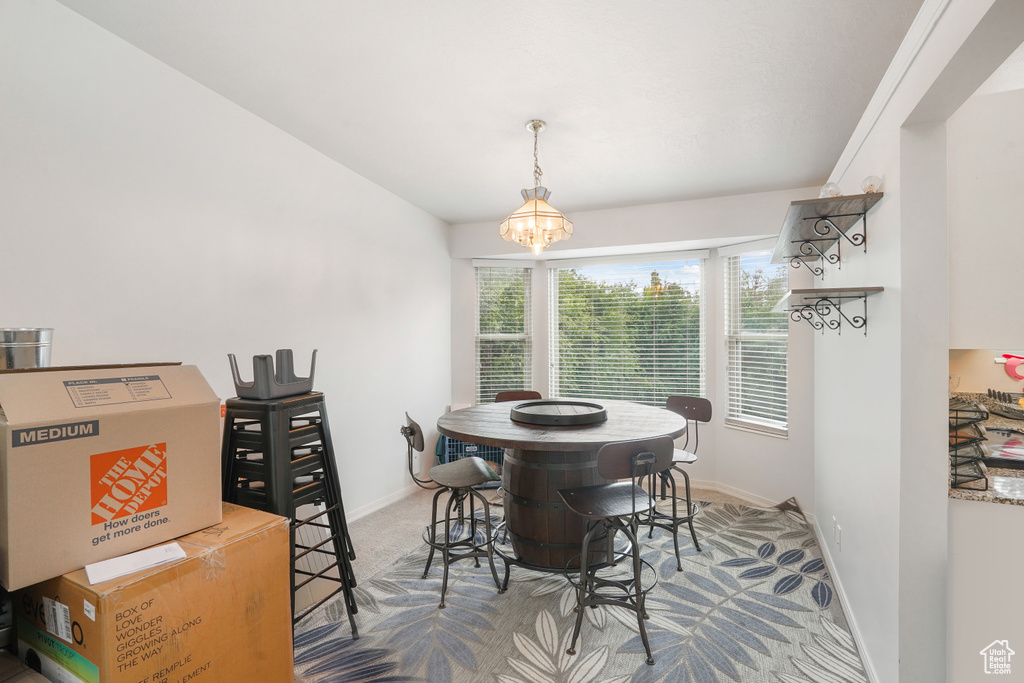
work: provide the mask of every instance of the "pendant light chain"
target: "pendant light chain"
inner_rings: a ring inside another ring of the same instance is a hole
[[[539,165],[538,150],[538,139],[539,125],[535,124],[533,125],[534,139],[534,171],[535,187],[539,187],[541,184],[542,171]]]

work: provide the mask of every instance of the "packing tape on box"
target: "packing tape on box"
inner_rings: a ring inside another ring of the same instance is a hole
[[[202,554],[202,564],[200,570],[205,581],[213,581],[220,577],[226,570],[226,563],[224,554],[222,549],[211,549]]]

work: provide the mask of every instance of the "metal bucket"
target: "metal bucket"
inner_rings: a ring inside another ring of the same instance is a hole
[[[49,366],[53,328],[0,328],[0,370],[9,369],[43,368]]]

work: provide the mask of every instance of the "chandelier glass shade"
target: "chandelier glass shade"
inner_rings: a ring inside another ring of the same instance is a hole
[[[507,241],[515,241],[539,255],[546,247],[555,242],[567,239],[573,234],[573,223],[547,202],[551,192],[540,184],[542,173],[538,162],[537,139],[538,133],[544,129],[546,124],[539,120],[532,120],[525,125],[534,135],[534,170],[535,188],[521,190],[525,203],[505,219],[500,225],[500,235]]]
[[[522,193],[525,203],[505,219],[500,226],[500,234],[506,241],[515,241],[524,247],[532,249],[535,254],[540,254],[543,249],[555,242],[569,238],[573,233],[573,223],[546,201],[550,194],[549,190],[540,185],[531,190],[523,189]]]

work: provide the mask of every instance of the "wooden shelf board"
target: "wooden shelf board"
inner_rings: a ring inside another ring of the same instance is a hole
[[[824,239],[829,241],[820,244],[819,248],[825,253],[839,237],[832,232],[832,237],[823,238],[814,232],[815,221],[806,219],[830,218],[843,235],[859,222],[862,216],[884,196],[882,192],[857,195],[792,201],[778,238],[771,262],[782,263],[799,254],[798,242],[813,239]],[[800,256],[805,261],[821,260],[818,254]]]
[[[884,287],[876,286],[874,287],[849,287],[827,288],[795,289],[789,291],[773,308],[773,312],[787,311],[792,306],[801,306],[827,298],[835,300],[856,299],[864,298],[884,291]]]

